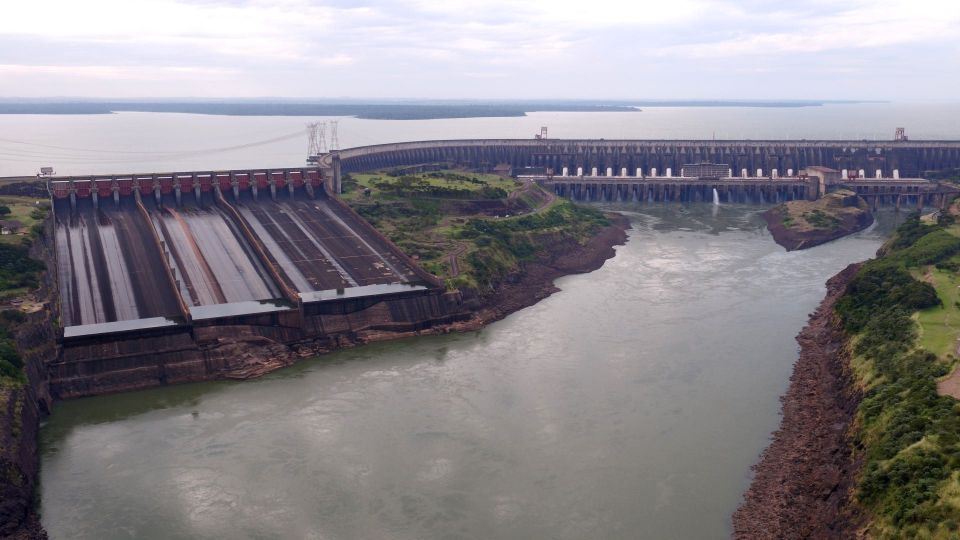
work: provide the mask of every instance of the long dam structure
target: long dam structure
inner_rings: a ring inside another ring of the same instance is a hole
[[[47,367],[51,394],[60,399],[174,383],[229,377],[244,378],[309,355],[400,334],[418,332],[471,318],[461,294],[422,268],[339,198],[345,174],[384,168],[454,166],[509,175],[537,183],[559,195],[579,200],[772,202],[820,196],[835,184],[854,189],[875,205],[940,206],[956,188],[921,178],[927,173],[960,168],[960,142],[772,141],[641,141],[507,140],[415,141],[353,148],[311,157],[308,167],[52,177],[46,180],[54,215],[48,226],[54,298],[51,308],[58,323],[58,355]]]
[[[650,140],[466,139],[393,143],[352,148],[318,157],[319,164],[327,171],[335,190],[340,188],[343,173],[440,162],[451,163],[480,170],[508,170],[517,175],[550,178],[560,194],[590,200],[616,200],[617,192],[624,193],[632,182],[655,185],[638,200],[677,201],[709,200],[718,179],[721,192],[730,191],[729,200],[756,203],[816,196],[823,191],[800,176],[800,172],[816,167],[832,169],[841,174],[835,179],[828,179],[823,186],[851,182],[848,187],[880,204],[940,204],[944,198],[937,185],[921,179],[930,172],[960,169],[960,141],[742,140]],[[706,175],[682,173],[701,164],[709,164],[723,171]],[[581,177],[587,181],[571,182],[569,177]],[[628,194],[627,200],[637,200],[638,194]]]

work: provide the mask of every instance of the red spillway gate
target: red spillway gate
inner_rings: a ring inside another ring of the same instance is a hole
[[[318,189],[324,181],[319,170],[313,169],[281,169],[283,170],[209,172],[192,172],[140,175],[135,174],[122,176],[106,175],[82,178],[60,177],[56,179],[51,179],[49,185],[52,196],[56,199],[67,199],[74,193],[79,198],[90,198],[94,192],[101,198],[112,197],[115,190],[122,196],[130,196],[138,190],[144,195],[154,193],[158,188],[162,195],[171,195],[176,188],[183,192],[192,192],[198,185],[202,193],[211,193],[216,187],[225,192],[233,191],[234,181],[241,192],[248,191],[255,186],[259,190],[267,190],[271,184],[278,188],[298,189],[308,185]]]
[[[101,179],[95,181],[96,187],[96,191],[99,197],[104,198],[112,196],[113,181],[109,179]]]
[[[53,182],[51,188],[52,194],[54,198],[59,199],[64,199],[69,197],[70,187],[69,182]]]

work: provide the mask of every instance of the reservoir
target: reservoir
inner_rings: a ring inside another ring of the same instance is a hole
[[[58,403],[42,429],[41,516],[51,538],[307,538],[328,539],[649,538],[706,539],[728,537],[730,517],[749,481],[749,470],[779,422],[779,403],[798,353],[794,337],[824,295],[824,281],[850,263],[872,257],[896,216],[880,213],[878,225],[856,235],[805,251],[786,253],[771,240],[756,207],[693,205],[626,205],[606,208],[624,212],[633,223],[628,242],[598,271],[557,280],[562,291],[477,332],[382,343],[307,360],[258,380],[187,385]]]

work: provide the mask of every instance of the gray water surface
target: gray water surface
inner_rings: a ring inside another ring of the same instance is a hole
[[[783,108],[703,107],[651,107],[638,112],[536,112],[520,117],[419,120],[369,120],[339,117],[339,141],[342,148],[399,141],[476,138],[530,138],[546,125],[552,138],[658,139],[849,139],[892,140],[896,126],[905,126],[911,139],[960,139],[960,101],[937,103],[882,103],[830,104],[819,107]],[[322,118],[300,117],[263,117],[127,112],[101,115],[0,115],[0,176],[35,175],[42,166],[53,166],[59,174],[97,174],[301,166],[307,155],[305,123]]]
[[[749,470],[779,422],[779,402],[798,352],[794,337],[824,294],[824,281],[851,262],[869,258],[879,246],[885,224],[848,238],[802,252],[786,253],[771,240],[754,208],[720,207],[715,217],[710,206],[651,208],[620,206],[634,222],[629,241],[599,271],[558,280],[562,291],[479,332],[382,343],[313,359],[255,381],[197,384],[59,403],[42,430],[42,518],[51,538],[82,538],[565,539],[704,539],[728,537],[730,516],[749,482]]]

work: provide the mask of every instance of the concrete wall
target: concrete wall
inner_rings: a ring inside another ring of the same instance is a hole
[[[897,168],[903,176],[921,176],[928,171],[960,167],[960,141],[910,141],[906,142],[878,141],[737,141],[669,140],[531,140],[489,139],[410,142],[359,147],[340,151],[336,161],[331,154],[321,158],[321,165],[332,169],[335,160],[344,173],[431,162],[453,162],[490,170],[499,163],[508,163],[515,169],[523,167],[545,167],[558,172],[567,166],[571,172],[582,166],[586,172],[595,167],[603,172],[608,168],[618,171],[624,168],[632,175],[638,167],[647,173],[652,167],[664,172],[669,167],[678,174],[684,164],[705,161],[726,164],[736,172],[746,168],[752,176],[757,169],[786,171],[821,165],[836,169],[871,170],[880,169],[888,177]]]
[[[370,297],[305,305],[301,321],[301,310],[218,319],[214,321],[194,321],[193,326],[175,327],[146,332],[94,337],[62,343],[58,357],[47,364],[50,392],[56,400],[147,388],[169,384],[228,378],[242,378],[293,363],[296,359],[386,336],[399,336],[425,331],[438,331],[442,325],[468,318],[457,294],[432,289],[393,297]]]

